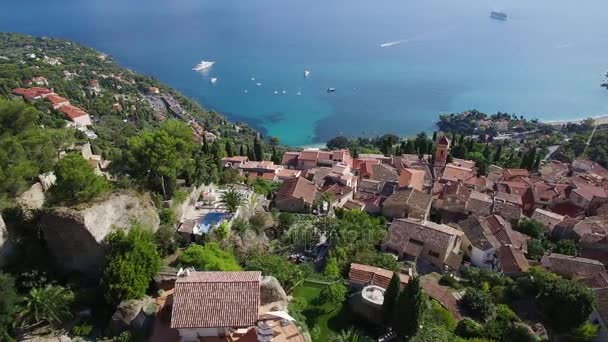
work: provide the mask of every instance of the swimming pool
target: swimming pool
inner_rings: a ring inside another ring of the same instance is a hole
[[[198,229],[200,233],[207,233],[214,227],[229,217],[229,214],[224,212],[210,212],[203,215],[198,219],[197,224]]]

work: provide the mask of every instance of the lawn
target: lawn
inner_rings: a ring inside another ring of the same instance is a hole
[[[315,327],[320,328],[320,335],[312,340],[316,342],[327,341],[331,335],[340,333],[343,330],[349,330],[355,326],[358,330],[368,325],[364,322],[359,322],[351,313],[346,302],[340,307],[336,307],[330,303],[319,303],[318,299],[322,290],[327,285],[306,281],[294,290],[293,296],[305,299],[308,305],[302,313],[306,318],[306,323],[311,330]]]

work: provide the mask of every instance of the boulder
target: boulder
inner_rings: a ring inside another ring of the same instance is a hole
[[[6,266],[7,263],[10,256],[15,250],[14,245],[10,238],[9,232],[5,223],[1,215],[0,216],[0,267]]]
[[[108,328],[109,332],[112,336],[116,336],[127,330],[135,332],[138,331],[144,331],[148,329],[152,323],[156,308],[154,298],[146,297],[140,300],[129,300],[121,302],[112,316]]]
[[[45,196],[42,184],[37,182],[33,185],[28,190],[24,192],[18,197],[17,201],[21,208],[25,213],[30,212],[36,210],[42,209],[45,200]]]
[[[59,269],[67,273],[72,272],[79,272],[87,276],[94,278],[98,277],[103,266],[105,257],[105,252],[101,244],[105,237],[114,229],[129,229],[135,221],[156,231],[159,225],[159,219],[157,211],[149,195],[121,194],[116,194],[105,200],[88,205],[83,208],[69,208],[63,207],[50,209],[43,213],[40,223],[44,238],[51,253]]]
[[[260,305],[266,308],[265,312],[266,311],[283,311],[287,309],[288,303],[288,298],[286,293],[276,278],[272,276],[266,276],[261,279],[260,285]]]

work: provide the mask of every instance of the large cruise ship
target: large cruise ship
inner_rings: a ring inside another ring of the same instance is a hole
[[[495,19],[502,20],[507,20],[507,16],[506,13],[499,11],[492,11],[490,16]]]
[[[207,69],[214,65],[215,62],[211,61],[204,61],[204,60],[199,63],[199,64],[195,66],[192,70],[197,71]]]

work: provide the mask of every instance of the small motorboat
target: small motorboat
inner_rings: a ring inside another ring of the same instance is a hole
[[[256,83],[256,87],[257,85],[258,87],[263,85],[261,84],[263,83]]]
[[[310,75],[310,71],[308,70],[304,70],[304,76],[307,77]]]
[[[336,91],[336,88],[331,87],[327,89],[327,93],[332,93]]]
[[[210,77],[210,82],[211,84],[215,84],[216,83],[218,79],[214,77],[212,77],[211,79]]]

